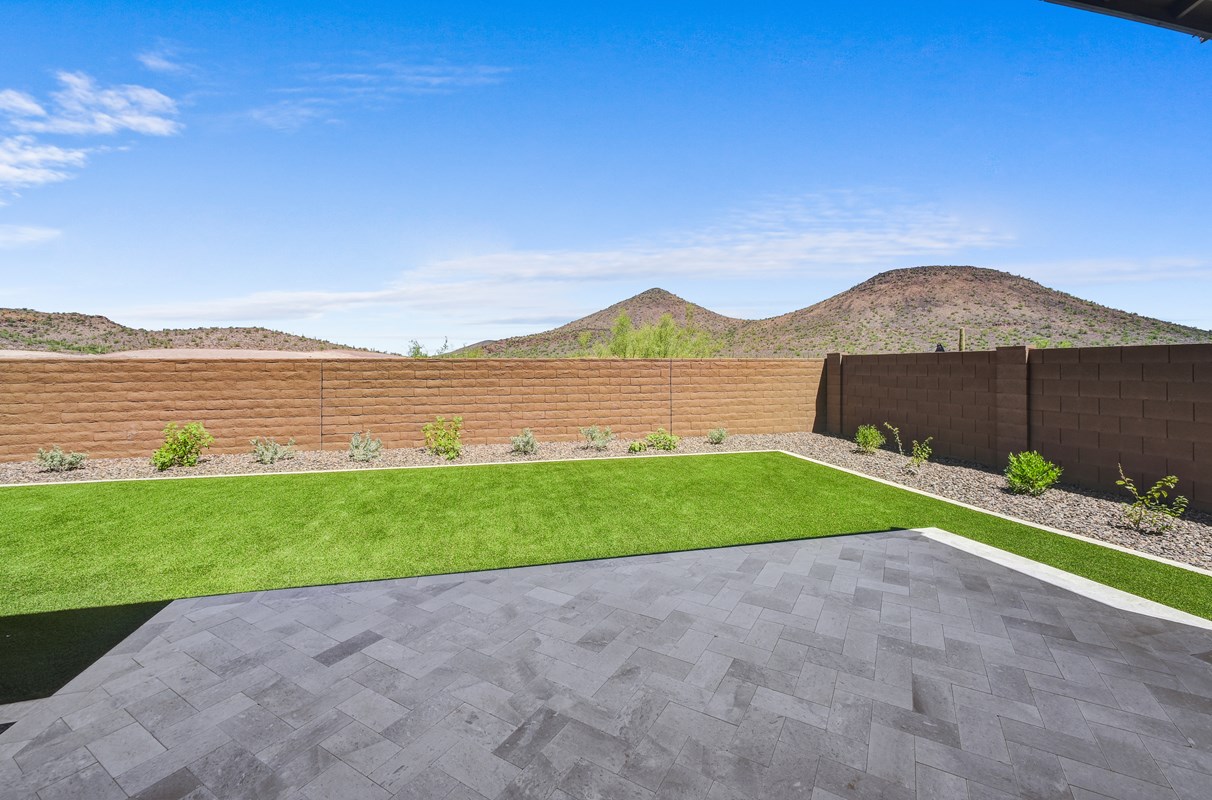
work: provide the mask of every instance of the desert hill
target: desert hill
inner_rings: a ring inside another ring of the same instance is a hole
[[[321,340],[258,327],[217,327],[153,330],[128,327],[101,316],[72,313],[51,313],[22,309],[0,309],[0,350],[10,350],[99,354],[128,351],[184,349],[207,350],[323,351],[340,350],[361,350]]]
[[[949,350],[957,348],[959,328],[967,329],[967,349],[986,349],[1006,345],[1077,346],[1211,342],[1212,331],[1175,324],[1103,306],[1044,286],[1031,280],[997,270],[965,266],[928,266],[883,272],[848,290],[805,308],[763,320],[745,320],[722,316],[661,289],[652,289],[550,331],[477,344],[489,356],[562,356],[578,352],[584,332],[596,341],[604,336],[619,313],[625,310],[637,325],[654,322],[667,312],[682,323],[689,308],[693,324],[716,335],[723,344],[720,356],[756,357],[760,356],[819,357],[829,352],[874,353],[930,351],[940,342]]]

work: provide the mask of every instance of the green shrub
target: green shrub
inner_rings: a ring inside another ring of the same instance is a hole
[[[875,452],[886,443],[886,438],[874,425],[866,424],[858,427],[854,439],[855,443],[861,452],[870,454]]]
[[[75,452],[64,452],[58,445],[54,445],[50,450],[38,449],[36,459],[45,472],[63,472],[81,468],[87,459],[87,454]]]
[[[904,468],[908,472],[916,472],[932,455],[930,443],[934,437],[931,436],[920,442],[916,440],[912,440],[911,453],[908,457],[908,461]],[[892,433],[899,455],[906,456],[903,445],[898,428],[885,421],[884,426]]]
[[[1033,496],[1041,496],[1059,480],[1063,470],[1055,464],[1049,461],[1036,451],[1025,451],[1018,454],[1010,454],[1008,464],[1004,473],[1011,491],[1016,494],[1025,494]]]
[[[530,428],[526,428],[517,436],[511,438],[512,452],[516,454],[525,455],[531,455],[537,453],[538,447],[538,443]]]
[[[461,453],[462,447],[461,438],[462,418],[457,416],[447,420],[439,415],[434,422],[428,423],[422,427],[427,449],[431,454],[443,456],[448,460],[457,459]]]
[[[715,445],[722,444],[728,436],[727,430],[723,427],[719,427],[708,432],[707,437],[707,441],[711,444]]]
[[[197,466],[202,449],[210,447],[215,441],[213,436],[207,432],[201,422],[191,422],[179,428],[176,423],[169,423],[164,429],[165,440],[162,446],[153,453],[150,461],[157,469],[162,471],[174,466]]]
[[[598,450],[606,450],[610,442],[614,439],[614,435],[610,427],[600,427],[594,424],[593,426],[580,428],[581,435],[586,439],[588,447]]]
[[[360,432],[355,433],[351,439],[348,453],[351,460],[362,462],[368,462],[378,459],[381,453],[382,445],[381,439],[375,438],[368,431],[364,433]]]
[[[923,464],[928,461],[932,454],[932,450],[929,445],[933,438],[932,436],[927,438],[920,443],[916,440],[912,441],[911,455],[906,469],[910,471],[916,471]]]
[[[636,440],[629,443],[628,448],[628,453],[639,453],[644,452],[648,449],[648,445],[642,440]]]
[[[1176,496],[1171,503],[1167,505],[1168,490],[1173,490],[1179,481],[1175,475],[1165,476],[1154,484],[1144,495],[1140,494],[1133,481],[1125,475],[1119,464],[1120,479],[1116,481],[1117,485],[1125,488],[1135,500],[1124,509],[1124,520],[1136,530],[1147,532],[1164,533],[1172,529],[1174,525],[1173,521],[1181,517],[1188,505],[1188,499],[1181,495]]]
[[[293,459],[295,454],[294,449],[295,440],[291,438],[284,446],[271,437],[258,437],[250,440],[254,461],[263,464],[272,464],[280,460]]]
[[[645,442],[649,448],[666,451],[672,451],[676,449],[681,439],[677,436],[667,431],[663,428],[659,428],[658,430],[649,434],[645,438]]]

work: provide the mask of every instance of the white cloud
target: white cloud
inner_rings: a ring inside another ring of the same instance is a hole
[[[1171,280],[1212,279],[1212,259],[1195,257],[1154,257],[1150,258],[1097,258],[1041,261],[1006,265],[1005,270],[1051,285],[1057,283],[1073,286],[1087,286]]]
[[[957,215],[933,207],[881,202],[883,197],[860,194],[803,197],[736,214],[732,218],[693,232],[601,250],[537,250],[501,252],[434,261],[409,271],[388,287],[356,291],[277,291],[177,305],[130,310],[129,316],[152,320],[224,321],[300,319],[373,306],[426,311],[493,308],[512,317],[537,317],[551,312],[534,298],[568,285],[590,281],[632,281],[641,279],[654,284],[673,277],[739,278],[817,275],[863,275],[873,267],[884,268],[912,259],[935,262],[957,254],[1001,246],[1012,240],[1007,234],[968,222]]]
[[[179,50],[175,45],[162,40],[156,47],[136,54],[135,58],[147,69],[153,72],[174,75],[185,75],[194,72],[195,68],[179,59]]]
[[[65,180],[72,176],[71,169],[83,167],[86,162],[88,149],[68,148],[40,143],[30,135],[20,135],[0,139],[0,189],[11,190],[42,185]]]
[[[55,105],[51,111],[33,115],[12,114],[11,125],[20,131],[33,133],[88,134],[112,134],[127,130],[147,135],[163,136],[175,134],[181,130],[181,123],[176,120],[177,108],[175,101],[157,90],[137,85],[121,85],[108,88],[100,88],[91,77],[79,72],[61,72],[56,75],[63,88],[51,94]]]
[[[29,117],[34,116],[46,116],[46,111],[30,95],[13,89],[0,90],[0,112],[15,116]]]
[[[27,226],[7,224],[0,224],[0,249],[9,249],[40,244],[58,238],[62,232],[56,229],[34,226]]]

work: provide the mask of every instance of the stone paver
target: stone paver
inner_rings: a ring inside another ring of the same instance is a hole
[[[1212,781],[1212,633],[1106,606],[909,531],[467,574],[178,600],[51,698],[1,707],[0,798],[541,798],[980,798],[1207,797]]]

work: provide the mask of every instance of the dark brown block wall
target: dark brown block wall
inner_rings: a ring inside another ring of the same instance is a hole
[[[828,430],[850,438],[859,425],[889,422],[900,428],[904,442],[933,435],[935,453],[1001,469],[1010,453],[1034,448],[1064,468],[1063,481],[1116,493],[1119,463],[1136,482],[1147,486],[1168,473],[1180,477],[1176,491],[1188,497],[1196,508],[1212,510],[1212,344],[1179,345],[1031,350],[1020,347],[961,353],[849,356],[830,355],[826,359],[827,381]]]

